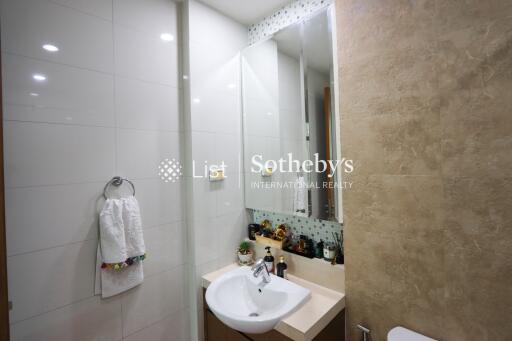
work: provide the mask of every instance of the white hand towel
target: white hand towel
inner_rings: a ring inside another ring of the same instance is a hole
[[[102,269],[101,267],[102,263],[100,246],[98,245],[96,270],[95,291],[95,295],[101,295],[102,298],[107,298],[121,293],[137,286],[141,284],[144,279],[142,262],[138,262],[121,270],[107,269]]]
[[[139,204],[135,197],[130,197],[121,199],[122,203],[122,216],[124,224],[127,257],[131,257],[140,256],[145,254],[145,246],[143,237],[142,226]]]
[[[100,214],[100,240],[103,262],[108,263],[120,263],[125,261],[128,257],[126,248],[125,229],[123,218],[123,207],[121,199],[107,199]]]
[[[143,238],[142,226],[139,206],[135,197],[129,197],[120,199],[107,199],[103,208],[100,214],[100,242],[98,246],[95,289],[95,294],[101,294],[103,298],[109,297],[123,292],[140,284],[144,280],[142,261],[131,262],[129,266],[126,266],[120,269],[115,269],[102,267],[102,263],[123,263],[129,258],[145,255],[145,246]]]

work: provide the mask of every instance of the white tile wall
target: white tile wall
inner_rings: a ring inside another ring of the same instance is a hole
[[[10,318],[11,323],[19,321],[78,301],[92,296],[94,289],[94,280],[95,258],[97,246],[97,242],[92,240],[20,255],[8,257],[8,269],[9,295],[13,303]]]
[[[83,14],[70,8],[46,1],[36,0],[2,0],[2,43],[3,49],[12,53],[65,64],[88,69],[106,72],[111,72],[113,63],[112,44],[112,23],[93,16]],[[40,48],[44,44],[53,44],[61,50],[57,53],[51,53]]]
[[[228,166],[226,180],[219,182],[211,182],[203,178],[187,178],[192,194],[193,215],[189,220],[189,232],[193,246],[195,263],[193,269],[196,282],[192,288],[196,295],[197,304],[192,314],[197,323],[199,341],[203,339],[202,302],[202,292],[200,288],[200,275],[236,260],[235,249],[246,233],[247,218],[243,204],[243,174],[239,167],[242,143],[241,130],[240,79],[240,52],[247,44],[247,28],[196,1],[190,1],[189,6],[190,58],[190,88],[191,156],[197,165],[196,175],[200,174],[205,160],[210,165],[224,161]]]
[[[114,23],[131,27],[139,31],[147,33],[158,37],[163,33],[167,33],[172,34],[176,40],[178,31],[176,18],[177,16],[177,6],[173,1],[165,0],[114,0]]]
[[[114,129],[110,128],[72,125],[61,125],[12,121],[7,121],[4,126],[5,174],[5,183],[7,187],[52,185],[100,181],[110,178],[114,172],[115,166],[115,158]]]
[[[180,131],[179,106],[178,92],[173,87],[121,77],[116,77],[115,97],[119,126],[123,128],[173,131],[175,132]]]
[[[118,132],[118,141],[119,151],[118,155],[119,171],[130,178],[153,178],[158,175],[158,166],[163,159],[172,157],[180,160],[180,134],[175,132],[168,132],[144,130],[134,130],[120,129]]]
[[[177,6],[170,0],[135,1],[128,0],[0,0],[4,111],[4,131],[9,294],[12,301],[11,328],[13,340],[104,340],[139,339],[188,341],[186,287],[186,225],[182,211],[181,183],[165,184],[158,178],[157,165],[166,157],[180,158],[181,140],[178,77],[178,41],[165,42],[159,37],[164,32],[177,37]],[[146,279],[141,286],[112,299],[104,300],[93,296],[98,224],[97,214],[103,203],[102,190],[105,182],[115,175],[128,176],[135,184],[142,212],[148,255],[145,269]],[[41,48],[43,44],[55,44],[60,51],[51,53]],[[45,81],[37,82],[32,76],[37,73],[47,76]]]
[[[69,305],[21,322],[13,324],[11,328],[11,340],[40,341],[71,340],[75,341],[104,340],[118,340],[122,339],[121,303],[120,297],[104,300],[98,297],[92,297],[82,301]]]
[[[126,338],[127,341],[177,341],[190,340],[188,324],[188,317],[190,313],[188,310],[184,309],[174,313],[167,318],[135,333]]]
[[[112,20],[112,0],[50,0],[59,4],[70,7],[77,10],[82,11],[85,13],[98,16],[107,20]]]
[[[114,29],[115,71],[117,75],[173,86],[178,86],[178,50],[176,41],[168,42],[161,40],[159,35],[150,34],[115,24]]]
[[[134,333],[143,328],[160,321],[171,314],[185,308],[186,302],[186,287],[184,281],[182,280],[185,276],[184,267],[178,267],[174,269],[152,276],[146,277],[144,285],[137,287],[123,295],[122,300],[123,322],[123,335],[127,336]]]
[[[93,72],[84,69],[22,57],[17,55],[3,54],[2,61],[4,68],[4,79],[6,87],[4,91],[6,108],[4,118],[10,120],[72,124],[113,127],[115,123],[113,99],[114,97],[113,90],[114,76],[99,72]],[[32,77],[36,72],[47,76],[46,82],[36,83]]]
[[[7,217],[7,251],[9,256],[33,251],[46,249],[80,241],[96,239],[98,222],[97,211],[103,200],[99,200],[103,183],[87,183],[85,184],[16,188],[7,189],[5,194]]]
[[[149,258],[145,261],[144,268],[145,275],[149,276],[169,270],[186,263],[186,249],[184,246],[186,243],[185,227],[183,222],[177,222],[160,226],[145,230],[144,234],[146,249]]]

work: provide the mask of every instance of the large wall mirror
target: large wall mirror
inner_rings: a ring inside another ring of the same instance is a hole
[[[337,112],[336,70],[333,44],[333,10],[331,6],[305,20],[282,29],[269,38],[242,50],[242,85],[244,140],[245,207],[314,218],[342,221],[341,212],[341,165],[335,162],[342,159],[339,154],[339,118]]]

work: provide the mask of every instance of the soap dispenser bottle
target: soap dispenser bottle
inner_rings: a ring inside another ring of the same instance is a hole
[[[268,271],[273,273],[274,271],[274,258],[271,253],[270,250],[270,246],[269,248],[268,246],[264,248],[267,250],[266,256],[264,258],[264,262],[266,266]]]
[[[280,256],[279,258],[279,262],[276,266],[276,275],[282,278],[287,279],[287,265],[284,260],[284,256]]]

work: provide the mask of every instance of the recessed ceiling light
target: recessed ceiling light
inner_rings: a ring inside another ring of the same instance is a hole
[[[49,52],[55,52],[59,51],[59,48],[57,46],[50,44],[45,44],[41,47],[45,50]]]
[[[34,80],[41,82],[46,80],[46,76],[45,76],[41,74],[34,74],[33,77]]]
[[[194,98],[193,101],[195,103],[200,103],[200,99],[198,98]]]
[[[235,88],[236,85],[234,83],[230,83],[229,85],[228,83],[228,88],[232,89]]]
[[[30,96],[37,97],[40,95],[37,93],[32,92],[31,91]]]
[[[160,35],[160,39],[166,42],[169,42],[174,40],[174,36],[172,34],[168,33],[163,33]]]

